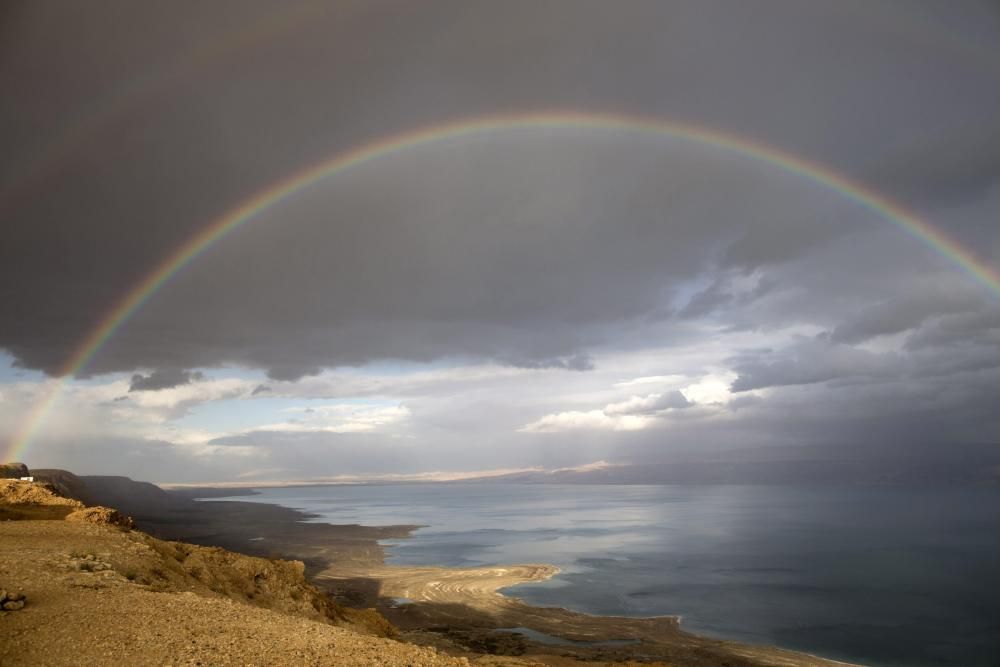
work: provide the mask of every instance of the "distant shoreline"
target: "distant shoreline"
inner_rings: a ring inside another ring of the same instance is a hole
[[[693,665],[770,665],[828,667],[844,663],[775,647],[750,645],[690,634],[681,629],[678,616],[638,617],[597,616],[558,607],[536,607],[501,593],[500,589],[557,576],[559,568],[546,564],[510,565],[470,568],[427,566],[403,566],[386,564],[386,551],[380,540],[408,538],[417,526],[382,526],[338,525],[313,521],[317,515],[276,504],[223,498],[250,495],[262,486],[233,488],[202,487],[175,492],[178,496],[207,498],[207,502],[190,502],[190,516],[182,523],[170,522],[174,538],[238,551],[304,560],[309,580],[340,598],[376,608],[409,638],[446,649],[450,637],[494,632],[502,628],[523,627],[583,644],[553,647],[528,642],[532,650],[569,652],[581,659],[640,659],[684,660]],[[637,643],[602,647],[601,642],[613,642],[634,639]],[[694,656],[716,656],[710,662]],[[407,598],[409,604],[398,604],[398,598]],[[327,483],[307,486],[331,486]]]

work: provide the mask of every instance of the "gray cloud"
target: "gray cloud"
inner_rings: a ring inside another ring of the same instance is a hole
[[[837,379],[886,377],[898,372],[901,360],[894,354],[877,354],[861,349],[829,342],[824,338],[800,339],[788,348],[733,359],[733,367],[739,376],[732,384],[732,391],[739,392],[770,387],[819,383]]]
[[[877,187],[909,199],[938,206],[964,202],[987,193],[1000,183],[1000,123],[994,118],[968,124],[945,136],[936,134],[908,145],[883,157],[878,166],[872,168],[866,176]]]
[[[448,145],[432,146],[359,168],[277,210],[263,214],[182,273],[116,335],[115,344],[96,357],[90,370],[125,370],[138,366],[188,367],[235,363],[266,368],[272,380],[289,380],[318,373],[321,367],[388,357],[421,361],[455,355],[491,358],[526,367],[588,368],[587,347],[606,340],[606,327],[629,319],[662,317],[674,290],[706,269],[714,248],[751,219],[783,218],[804,228],[788,246],[784,225],[760,234],[791,257],[806,237],[828,238],[830,228],[812,223],[802,212],[835,199],[828,193],[798,190],[785,174],[719,158],[690,145],[619,131],[600,133],[566,130],[558,132],[507,132],[455,153]],[[11,347],[24,363],[46,365],[50,340],[32,338]],[[763,189],[775,194],[744,205],[738,219],[732,219],[726,197],[744,198]]]
[[[652,394],[645,397],[634,396],[628,400],[606,406],[603,411],[607,416],[630,415],[643,415],[654,414],[663,410],[687,408],[692,405],[680,391],[674,390],[659,394]]]
[[[947,315],[927,323],[907,339],[907,347],[911,349],[949,347],[957,342],[962,345],[979,344],[1000,346],[1000,307]]]
[[[771,291],[779,287],[771,277],[763,275],[745,289],[739,289],[736,284],[739,278],[746,278],[742,271],[734,275],[731,271],[722,275],[706,288],[694,294],[676,314],[682,318],[699,319],[720,311],[727,312],[750,305]]]
[[[494,131],[414,147],[339,173],[257,215],[194,260],[149,298],[88,364],[83,375],[117,372],[132,376],[130,401],[114,402],[117,411],[137,410],[164,397],[139,393],[199,381],[190,368],[238,368],[255,379],[205,398],[194,388],[170,419],[205,400],[268,400],[293,395],[407,397],[420,456],[384,435],[255,432],[223,438],[212,447],[252,449],[255,469],[275,468],[274,455],[319,465],[330,449],[344,467],[426,463],[574,465],[584,457],[656,457],[664,442],[832,443],[878,437],[940,441],[997,434],[997,416],[989,410],[1000,365],[1000,307],[995,295],[926,243],[840,192],[761,160],[678,138],[569,127]],[[117,0],[97,6],[53,8],[27,3],[0,10],[0,85],[11,100],[0,107],[0,217],[0,345],[22,368],[58,372],[128,291],[210,222],[288,175],[390,134],[475,116],[555,109],[636,114],[724,131],[828,167],[894,198],[995,268],[1000,252],[1000,133],[1000,28],[991,2],[965,2],[942,20],[920,0],[902,7],[852,0],[817,2],[520,2],[359,3],[182,2],[165,9]],[[641,432],[510,434],[547,414],[593,411],[632,400],[607,390],[620,380],[677,373],[690,380],[736,374],[726,420],[669,389],[650,388],[622,415],[670,414],[672,421]],[[454,378],[426,381],[366,377],[366,365],[472,367],[485,361],[500,365],[472,389]],[[343,386],[328,387],[324,368],[361,367]],[[183,448],[164,445],[155,456],[190,462]],[[542,376],[546,392],[527,391]]]
[[[880,335],[895,334],[913,329],[932,317],[945,315],[977,307],[977,301],[964,294],[935,294],[931,292],[922,292],[874,304],[864,309],[856,316],[837,326],[832,332],[832,341],[840,343],[858,343]]]
[[[238,12],[192,5],[166,14],[124,3],[65,16],[22,8],[1,83],[20,94],[3,116],[5,159],[2,173],[19,182],[20,170],[48,151],[38,138],[61,137],[74,118],[62,110],[81,108],[107,122],[89,122],[11,197],[1,199],[7,213],[1,296],[10,313],[0,343],[28,367],[55,370],[124,290],[208,221],[262,187],[325,156],[399,129],[483,112],[547,108],[610,109],[683,119],[742,133],[862,175],[890,172],[901,193],[919,189],[922,199],[955,201],[955,188],[936,173],[873,164],[932,165],[967,160],[962,183],[993,173],[990,148],[976,139],[1000,113],[997,72],[983,63],[991,41],[941,40],[915,9],[912,34],[891,30],[899,16],[865,3],[732,7],[730,3],[631,3],[628,12],[599,3],[573,3],[573,11],[523,2],[462,12],[445,2],[418,10],[401,3],[304,11],[308,21],[289,18],[209,60],[189,62],[192,46],[274,21],[269,3],[244,3]],[[89,367],[95,371],[240,363],[265,367],[276,380],[300,377],[328,365],[395,357],[421,361],[461,353],[531,365],[583,358],[589,345],[605,339],[599,325],[664,312],[663,294],[716,261],[745,269],[792,261],[857,226],[858,210],[840,211],[805,183],[772,183],[765,169],[678,144],[581,133],[581,137],[501,136],[446,150],[417,152],[331,183],[240,231],[151,301]],[[983,31],[979,8],[969,6],[948,29]],[[133,29],[111,34],[101,28],[113,10]],[[959,150],[951,140],[955,126],[970,128],[962,142],[977,150]],[[551,350],[528,342],[542,328]],[[33,78],[47,82],[43,93],[25,85]],[[58,311],[59,327],[45,320]]]
[[[566,357],[527,359],[522,360],[512,359],[499,359],[501,361],[517,367],[538,369],[545,368],[554,368],[579,371],[586,371],[594,369],[594,363],[592,357],[586,353],[578,352]]]
[[[136,374],[132,376],[129,387],[129,392],[144,391],[152,391],[171,388],[204,379],[204,375],[200,372],[180,369],[157,369],[147,375]]]

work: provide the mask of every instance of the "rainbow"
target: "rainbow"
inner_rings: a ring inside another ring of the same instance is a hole
[[[889,221],[961,267],[973,278],[995,294],[1000,296],[1000,274],[968,250],[896,202],[824,166],[784,152],[774,147],[709,128],[657,119],[620,114],[588,113],[572,111],[551,111],[536,113],[493,115],[460,120],[402,132],[337,154],[267,187],[214,220],[164,259],[123,297],[98,323],[80,344],[58,372],[59,379],[29,414],[7,448],[5,460],[15,460],[24,453],[64,389],[68,378],[79,373],[125,322],[175,275],[216,243],[256,216],[324,180],[358,165],[439,141],[514,129],[578,129],[638,131],[680,139],[720,149],[770,165],[832,190]]]

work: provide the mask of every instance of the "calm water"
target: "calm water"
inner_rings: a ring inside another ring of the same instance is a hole
[[[464,566],[526,562],[554,563],[564,570],[555,580],[507,590],[533,604],[562,606],[599,615],[682,615],[684,628],[703,634],[755,643],[775,644],[828,657],[882,666],[927,665],[1000,666],[1000,488],[954,488],[735,486],[560,486],[433,484],[397,486],[343,486],[267,489],[245,500],[274,503],[313,512],[329,523],[426,524],[410,539],[389,542],[392,563]]]

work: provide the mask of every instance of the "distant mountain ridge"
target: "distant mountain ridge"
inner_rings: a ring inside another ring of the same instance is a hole
[[[612,464],[602,461],[573,468],[562,468],[549,471],[527,471],[465,480],[480,483],[575,484],[842,484],[935,484],[1000,483],[1000,446],[954,446],[942,451],[924,447],[896,446],[879,447],[846,446],[838,450],[795,447],[750,448],[702,455],[692,451],[681,452],[674,461],[636,464]]]
[[[98,501],[91,493],[86,483],[78,476],[68,471],[59,469],[33,469],[30,474],[37,480],[48,482],[63,496],[77,500],[87,505],[96,505],[115,506],[108,503]]]
[[[280,482],[220,482],[218,489],[207,483],[164,488],[148,482],[138,482],[123,476],[101,475],[78,475],[59,469],[37,469],[30,471],[37,479],[51,483],[61,493],[82,502],[117,507],[132,515],[159,515],[169,511],[190,509],[194,498],[254,494],[253,488],[295,485],[322,485],[343,483],[414,484],[426,483],[617,484],[954,484],[1000,483],[1000,444],[927,445],[902,443],[872,446],[858,444],[835,447],[776,446],[735,448],[728,450],[689,448],[669,451],[669,460],[641,463],[599,461],[556,469],[526,468],[509,472],[501,470],[466,473],[354,476]],[[18,476],[28,471],[24,464],[3,464],[9,476]]]
[[[98,505],[116,508],[128,515],[141,516],[154,516],[176,510],[187,509],[194,502],[180,494],[167,491],[152,483],[133,480],[123,476],[78,475],[62,469],[31,469],[30,474],[36,481],[48,483],[62,496],[79,501],[85,505]]]

